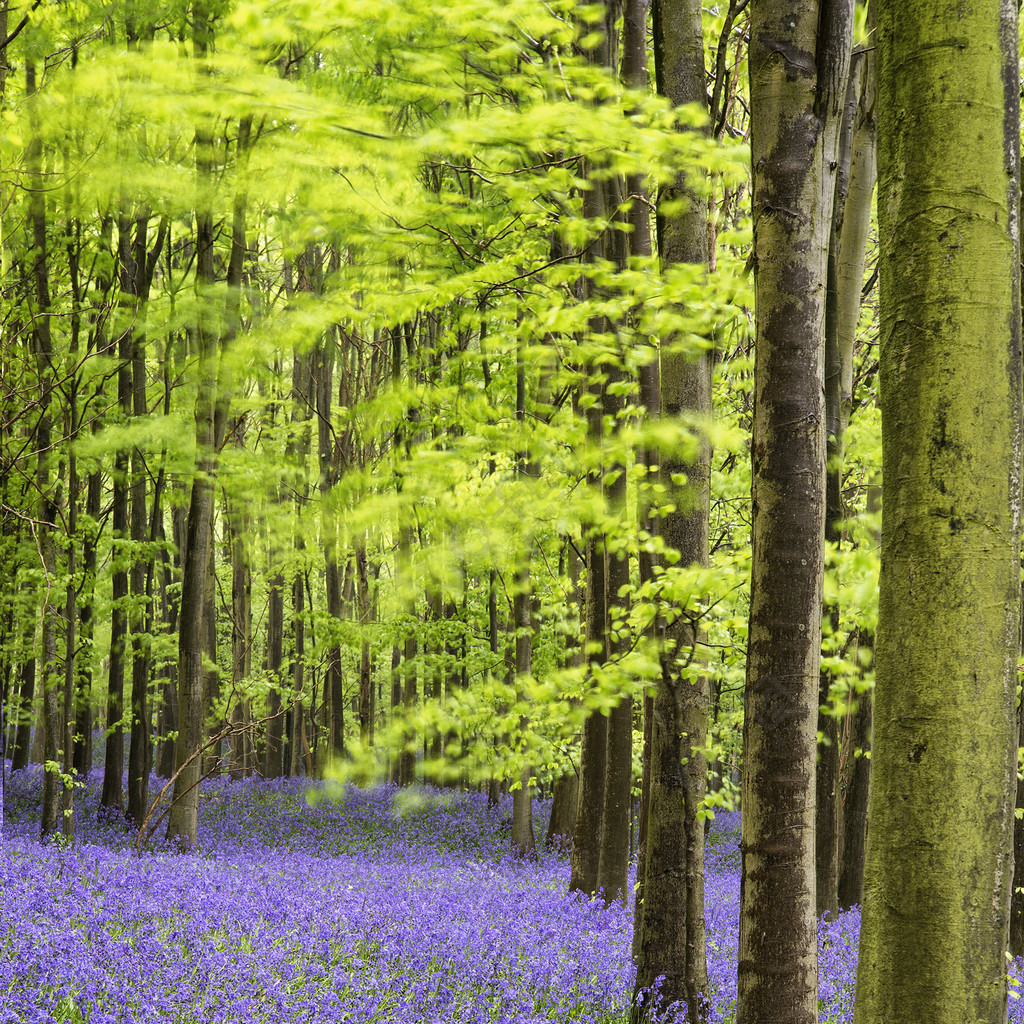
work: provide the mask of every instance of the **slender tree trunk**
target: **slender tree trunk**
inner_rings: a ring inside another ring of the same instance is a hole
[[[838,551],[842,538],[842,440],[840,424],[842,374],[838,330],[839,297],[838,264],[840,243],[844,228],[854,122],[857,109],[859,77],[855,60],[851,60],[838,147],[831,231],[829,242],[825,320],[824,375],[826,448],[825,543]],[[840,833],[840,759],[839,724],[831,706],[832,673],[823,669],[819,673],[819,683],[817,732],[821,738],[817,747],[815,826],[816,916],[832,920],[838,912],[839,839]],[[840,628],[838,605],[832,604],[824,609],[830,635],[835,636]]]
[[[417,679],[415,661],[417,654],[417,639],[411,628],[405,638],[403,650],[402,691],[404,714],[411,719],[414,714],[417,701]],[[403,524],[399,529],[399,563],[402,567],[400,578],[402,586],[409,589],[408,614],[411,621],[415,614],[415,602],[411,572],[412,528]],[[412,748],[413,736],[406,736],[406,743],[400,755],[400,784],[404,786],[414,784],[416,777],[416,755]]]
[[[816,734],[820,659],[825,498],[824,373],[823,364],[825,289],[838,140],[851,49],[852,0],[823,0],[795,5],[779,0],[762,0],[751,6],[749,67],[751,87],[756,361],[752,451],[753,563],[745,700],[741,896],[737,1024],[808,1024],[818,1021],[814,838]]]
[[[828,291],[826,305],[825,377],[826,431],[827,437],[826,542],[838,548],[841,543],[843,511],[841,497],[844,451],[844,435],[852,409],[853,351],[859,317],[874,176],[874,47],[853,53],[840,140],[832,234],[829,251]],[[834,917],[838,910],[838,889],[840,869],[841,812],[838,722],[833,714],[819,711],[818,730],[824,740],[818,749],[816,849],[817,915]],[[823,671],[820,677],[819,707],[827,707],[830,701],[831,674]],[[833,634],[840,629],[839,613],[835,607],[828,609]]]
[[[114,563],[112,575],[112,598],[106,714],[106,732],[103,779],[100,806],[112,812],[120,812],[124,807],[123,784],[124,756],[123,703],[128,615],[129,578],[125,562],[124,544],[128,536],[128,492],[127,485],[128,459],[127,452],[119,451],[115,457],[112,512],[114,545]],[[123,359],[118,375],[118,389],[122,404],[129,399],[128,370]]]
[[[11,752],[12,772],[28,768],[31,743],[32,717],[32,708],[35,700],[36,678],[36,659],[34,651],[35,624],[27,631],[21,663],[17,718],[12,724],[14,740]]]
[[[155,560],[154,553],[144,554],[138,549],[151,540],[147,504],[147,481],[149,472],[141,451],[136,446],[131,453],[131,504],[130,533],[133,547],[130,574],[130,590],[132,597],[132,663],[131,716],[128,779],[128,816],[140,829],[148,808],[148,778],[151,761],[152,712],[148,693],[151,664],[147,623],[151,622],[150,598]],[[127,219],[119,235],[122,252],[122,290],[132,303],[131,322],[143,321],[154,272],[167,233],[167,221],[163,220],[152,252],[147,251],[148,211],[144,210],[135,218],[134,244],[130,247]],[[148,416],[146,385],[145,335],[132,328],[130,332],[131,382],[131,417],[141,421]],[[154,513],[159,499],[154,492]]]
[[[76,735],[74,767],[80,779],[86,779],[91,772],[92,762],[94,717],[92,692],[94,661],[91,652],[93,639],[94,597],[97,546],[95,528],[91,526],[84,541],[83,570],[83,582],[79,622],[82,656],[76,659],[76,706],[75,729]],[[99,522],[101,503],[101,474],[97,471],[89,474],[86,492],[86,514],[92,524]]]
[[[560,775],[554,785],[549,823],[544,845],[549,849],[566,850],[570,846],[578,799],[578,778],[574,770]]]
[[[850,742],[853,765],[849,773],[842,816],[842,840],[838,895],[838,905],[843,911],[862,902],[864,862],[867,833],[867,814],[869,790],[872,713],[872,693],[866,692],[859,695],[853,717]],[[860,644],[865,647],[866,639],[862,633]]]
[[[250,773],[252,760],[251,711],[248,698],[245,694],[246,683],[251,674],[252,625],[250,568],[247,545],[248,518],[241,510],[235,510],[231,527],[232,601],[232,682],[233,686],[232,715],[233,732],[231,736],[230,753],[231,774],[233,778],[241,778]],[[240,425],[235,436],[241,440],[242,434]]]
[[[268,694],[268,713],[271,717],[267,727],[263,772],[266,777],[272,779],[280,777],[283,773],[283,736],[284,716],[282,712],[281,692],[283,684],[284,580],[279,572],[272,576],[268,601],[267,652],[268,668],[271,678],[271,687]]]
[[[75,697],[76,693],[77,593],[74,581],[76,569],[78,534],[78,480],[76,456],[73,447],[68,454],[68,534],[73,539],[67,554],[68,583],[65,592],[65,629],[64,682],[62,716],[64,728],[61,745],[62,783],[62,835],[70,841],[74,835],[74,767],[76,712]],[[78,424],[78,405],[77,379],[73,377],[69,390],[70,398],[66,421],[68,438],[76,439]]]
[[[624,694],[607,717],[592,714],[585,725],[581,757],[581,789],[573,846],[571,888],[591,893],[601,890],[607,902],[626,899],[626,879],[629,859],[632,774],[632,696]],[[615,543],[609,543],[607,522],[587,541],[587,632],[590,657],[598,665],[624,652],[626,640],[620,635],[614,638],[610,626],[615,610],[612,604],[629,585],[628,560]],[[621,401],[622,371],[610,364],[602,380],[592,382],[593,403],[588,412],[588,437],[593,445],[605,447],[605,421],[617,430]],[[624,220],[624,183],[620,176],[591,174],[591,186],[584,196],[584,216]],[[619,0],[605,4],[603,25],[587,55],[592,64],[618,73],[618,22],[623,9]],[[608,457],[604,466],[590,477],[590,486],[599,488],[613,516],[621,520],[625,510],[625,468]],[[589,245],[585,260],[605,259],[620,272],[627,266],[629,253],[625,230],[608,229]],[[589,325],[590,336],[598,338],[616,334],[616,326],[603,313],[592,315]],[[587,275],[581,280],[583,299],[597,298],[598,285]],[[593,775],[600,769],[602,777],[599,782]],[[604,749],[600,754],[595,745],[600,742]]]
[[[29,218],[32,241],[30,252],[34,301],[32,339],[40,390],[39,411],[35,432],[37,451],[36,487],[39,497],[38,546],[45,587],[41,614],[44,750],[45,773],[44,777],[41,834],[44,840],[58,830],[60,806],[59,752],[62,735],[60,708],[60,674],[57,656],[57,609],[54,602],[56,583],[56,488],[51,477],[53,359],[47,238],[46,192],[42,175],[42,147],[36,103],[37,92],[36,69],[34,61],[26,61],[25,69],[31,139],[28,146],[26,161],[32,187],[29,198]]]
[[[599,876],[607,771],[609,717],[595,710],[585,721],[581,745],[579,799],[572,843],[570,889],[594,896],[599,891]],[[607,554],[604,538],[592,532],[586,543],[586,560],[587,574],[585,608],[588,659],[597,664],[605,663],[609,656],[607,622],[608,616],[608,577]],[[603,436],[602,408],[599,397],[588,412],[588,435],[593,443],[600,444]],[[584,200],[585,207],[591,206],[593,189]],[[590,486],[600,487],[600,477],[590,480]]]
[[[909,5],[880,0],[878,7],[880,318],[879,383],[882,397],[883,519],[869,825],[855,1010],[855,1024],[1002,1022],[1007,1015],[1007,952],[1018,734],[1015,703],[1019,643],[1021,459],[1021,342],[1019,212],[1019,93],[1017,3],[1007,0],[979,2],[957,10],[954,34],[946,6],[933,1]]]
[[[357,596],[360,626],[362,635],[360,647],[359,708],[360,740],[372,746],[374,735],[375,702],[372,681],[372,658],[370,644],[367,632],[373,613],[367,567],[366,537],[364,533],[358,537],[355,554],[357,581]]]
[[[203,652],[206,645],[204,615],[212,540],[214,494],[212,482],[217,469],[216,432],[219,345],[216,318],[203,311],[212,300],[210,292],[216,281],[214,250],[215,226],[213,211],[206,205],[196,211],[196,287],[199,318],[193,333],[198,352],[198,387],[195,411],[196,467],[189,507],[181,599],[178,656],[178,702],[179,728],[176,749],[176,777],[168,820],[167,839],[183,851],[193,848],[197,833],[201,759],[197,755],[203,743],[204,677]],[[208,127],[196,131],[196,177],[205,191],[215,171],[215,143]],[[194,13],[194,32],[197,55],[204,57],[212,41],[212,28],[206,11],[198,6]]]
[[[201,759],[201,775],[206,776],[215,776],[221,773],[223,766],[223,740],[217,739],[226,724],[221,711],[221,699],[222,693],[218,647],[218,598],[216,576],[216,513],[215,500],[211,495],[211,520],[209,534],[209,544],[203,596],[204,607],[202,614],[202,640],[204,668],[202,675],[202,708],[201,715],[205,742],[210,743]],[[214,437],[214,451],[220,451]]]
[[[662,1003],[686,1002],[690,1024],[698,1024],[705,1012],[707,981],[704,924],[704,827],[696,816],[706,788],[706,761],[700,750],[706,742],[708,687],[705,677],[690,678],[685,669],[694,657],[698,634],[685,608],[662,628],[662,670],[652,708],[650,790],[645,849],[644,889],[638,936],[634,938],[638,966],[633,1021],[643,1020],[653,1006],[647,995],[659,977]],[[689,0],[654,0],[654,44],[658,92],[678,106],[705,103],[704,51],[700,4]],[[661,481],[671,496],[672,510],[662,516],[658,529],[668,547],[678,552],[678,565],[707,565],[711,450],[704,442],[695,461],[686,464],[673,452],[660,453]],[[711,416],[712,351],[691,360],[674,349],[674,338],[661,339],[660,418],[670,421],[689,416]],[[683,263],[708,266],[707,207],[694,182],[682,176],[664,198],[671,199],[676,192],[686,196],[686,211],[674,217],[658,217],[659,254],[664,268]],[[683,473],[690,484],[685,491],[672,483]]]
[[[532,537],[525,538],[525,549],[520,556],[522,560],[516,575],[513,607],[515,646],[515,668],[518,690],[522,685],[521,681],[532,673],[533,625],[531,621],[531,606],[533,595],[530,572]],[[532,820],[531,770],[527,767],[520,772],[519,786],[513,793],[512,843],[513,851],[520,858],[535,859],[537,855]],[[526,398],[526,370],[523,340],[519,339],[516,368],[516,417],[521,439],[517,456],[517,477],[521,485],[527,485],[534,474],[531,464],[527,437]],[[519,725],[524,728],[528,725],[528,720],[524,715]]]
[[[517,678],[524,678],[532,672],[532,632],[530,600],[529,562],[517,575],[517,591],[514,598],[515,638],[515,667]],[[515,855],[521,858],[536,859],[537,855],[533,830],[532,795],[530,780],[532,772],[528,766],[522,770],[519,777],[519,787],[513,791],[512,848]]]
[[[160,737],[157,760],[157,774],[168,779],[173,775],[175,760],[175,741],[172,737],[178,730],[177,682],[176,666],[172,662],[164,671],[161,684],[163,695],[160,710],[158,733]],[[178,604],[170,599],[167,588],[172,575],[171,559],[165,550],[161,556],[160,572],[160,601],[166,634],[172,636],[176,634],[178,618]],[[176,545],[179,540],[184,544],[183,533],[172,525],[172,532]],[[158,538],[164,539],[162,519],[157,517]],[[177,508],[171,507],[172,521],[182,518]]]
[[[289,739],[289,775],[295,776],[299,775],[306,741],[305,708],[305,610],[303,581],[301,572],[294,577],[292,589],[293,660],[292,671],[292,729]]]

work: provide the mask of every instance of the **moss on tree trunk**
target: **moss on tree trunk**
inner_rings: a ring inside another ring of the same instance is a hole
[[[1006,1019],[1006,963],[1016,751],[1015,700],[1018,618],[1021,400],[1018,209],[1019,125],[1016,4],[1003,0],[960,5],[954,18],[946,3],[909,4],[878,3],[879,87],[879,190],[883,476],[882,555],[868,845],[855,1021],[859,1024],[998,1022]]]

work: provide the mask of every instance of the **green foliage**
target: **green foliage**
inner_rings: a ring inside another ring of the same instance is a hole
[[[422,773],[467,780],[516,779],[527,766],[545,784],[575,758],[584,716],[646,691],[662,670],[649,627],[684,616],[702,631],[697,650],[668,652],[715,688],[707,758],[726,776],[739,765],[749,572],[749,435],[752,399],[750,220],[739,198],[746,184],[746,153],[725,121],[702,133],[707,114],[631,90],[580,55],[597,30],[599,12],[566,3],[312,0],[208,5],[213,45],[197,47],[194,11],[181,4],[39,6],[12,47],[0,113],[4,520],[0,624],[6,660],[15,665],[37,647],[35,618],[47,589],[71,584],[94,625],[77,650],[95,702],[103,702],[114,569],[147,568],[149,592],[118,599],[149,657],[154,699],[175,662],[184,520],[200,460],[195,419],[210,400],[217,410],[214,667],[222,682],[215,720],[246,699],[259,719],[272,692],[306,706],[325,735],[324,673],[340,651],[349,749],[336,774],[367,779],[385,772],[401,749],[420,755],[440,738],[447,758],[423,760]],[[876,563],[871,500],[879,463],[870,351],[862,353],[863,393],[847,438],[847,537],[830,562],[828,593],[839,609],[838,627],[825,639],[837,714],[868,683],[853,637],[873,628]],[[668,266],[638,254],[621,266],[596,254],[604,236],[630,232],[625,216],[638,195],[598,217],[584,215],[584,199],[601,181],[641,176],[651,196],[690,169],[712,199],[715,269]],[[685,567],[657,536],[636,530],[640,507],[669,512],[675,487],[644,470],[637,451],[685,461],[704,437],[714,446],[710,570]],[[645,416],[636,378],[665,345],[688,353],[717,352],[714,421]],[[623,652],[601,666],[580,663],[586,569],[573,566],[594,534],[630,559],[631,577],[613,622]],[[45,579],[38,554],[35,431],[45,410],[57,420],[50,468],[62,562],[75,550],[76,568]],[[148,539],[114,536],[109,493],[116,473],[142,459]],[[28,224],[30,146],[44,154],[48,310],[30,287],[38,243]],[[532,673],[515,677],[511,620],[517,576],[527,564],[532,595]],[[249,672],[233,676],[232,535],[250,597]],[[376,704],[375,740],[360,739],[348,701],[357,694],[365,647]],[[745,80],[745,55],[722,13],[704,12],[708,54],[735,49],[735,80]],[[267,627],[274,594],[286,596],[282,666],[270,667]],[[142,361],[141,410],[117,392],[133,346]],[[213,221],[213,282],[198,280],[199,221]],[[53,326],[52,362],[35,359],[32,336],[41,315]],[[622,399],[622,412],[586,424],[601,386]],[[153,286],[144,301],[129,280],[139,256],[152,262]],[[326,565],[337,563],[343,588],[341,614],[328,608]],[[635,566],[640,546],[659,563],[654,579],[641,584]],[[626,474],[626,502],[611,503],[599,485]],[[416,688],[417,701],[390,708],[391,684]],[[28,96],[22,67],[37,62],[39,94]],[[488,610],[496,588],[497,636],[493,650]],[[85,507],[90,478],[103,494],[98,507]],[[355,552],[368,560],[366,594],[362,594]],[[77,460],[78,490],[68,493],[70,455]],[[731,805],[729,783],[706,807]],[[526,405],[516,414],[518,376]]]

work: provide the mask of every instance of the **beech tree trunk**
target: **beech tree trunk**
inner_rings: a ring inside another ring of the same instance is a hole
[[[515,665],[517,683],[532,673],[533,625],[531,619],[531,604],[533,596],[530,573],[532,537],[525,538],[525,549],[520,556],[522,560],[515,577],[515,590],[513,598]],[[512,848],[517,857],[533,859],[537,856],[533,831],[531,772],[527,766],[520,773],[518,788],[513,791]],[[524,485],[533,475],[526,434],[526,371],[523,343],[520,339],[517,357],[516,393],[517,419],[520,435],[520,449],[517,455],[517,478]],[[520,723],[524,727],[529,723],[525,716]]]
[[[686,1003],[690,1024],[699,1024],[706,1012],[707,973],[704,910],[704,829],[696,816],[705,792],[707,764],[700,751],[707,737],[708,685],[705,677],[690,678],[682,669],[694,657],[698,634],[693,622],[682,613],[662,627],[662,671],[654,699],[651,736],[650,792],[647,816],[643,903],[640,913],[636,987],[632,1020],[643,1021],[654,1007],[648,995],[657,978],[662,978],[658,992],[663,1007],[679,1000]],[[657,89],[677,106],[706,103],[701,6],[694,0],[654,0],[654,40]],[[667,546],[679,552],[678,565],[707,565],[711,456],[710,446],[703,443],[696,461],[684,463],[673,451],[660,453],[660,478],[675,508],[660,519],[659,531]],[[712,350],[692,359],[672,348],[682,339],[662,338],[660,386],[661,418],[670,421],[684,415],[711,416]],[[662,198],[672,200],[675,192],[686,196],[686,212],[658,219],[659,254],[664,268],[681,263],[708,266],[707,208],[694,183],[682,176]],[[689,485],[684,490],[672,482],[684,473]]]
[[[753,563],[745,698],[741,902],[736,1024],[813,1024],[818,1020],[815,897],[815,760],[820,656],[825,508],[824,327],[827,260],[839,132],[851,49],[853,0],[790,3],[779,0],[761,0],[750,7],[751,156],[753,171],[754,270],[756,358],[752,451]]]
[[[181,850],[191,849],[196,841],[201,763],[199,752],[203,744],[204,679],[203,650],[208,641],[204,634],[216,621],[207,608],[208,560],[212,557],[213,485],[218,463],[217,448],[224,438],[229,399],[220,379],[219,362],[221,345],[229,343],[238,315],[238,300],[245,243],[245,196],[241,192],[235,197],[231,227],[231,249],[227,274],[228,294],[223,311],[205,309],[213,300],[211,292],[216,280],[214,211],[206,204],[196,211],[196,288],[199,314],[193,333],[198,353],[198,387],[195,414],[196,444],[196,469],[190,500],[180,612],[178,683],[179,730],[176,751],[176,777],[166,837]],[[217,169],[216,141],[208,124],[196,130],[196,177],[205,191]],[[208,11],[200,5],[193,12],[196,55],[202,60],[212,43],[212,25]],[[239,160],[247,149],[251,122],[243,118],[239,121],[235,143]]]
[[[867,831],[867,810],[869,789],[872,712],[872,693],[866,692],[857,697],[857,706],[853,714],[850,742],[850,755],[853,759],[853,764],[847,775],[846,795],[842,815],[842,838],[838,893],[838,906],[843,911],[862,902],[864,865]],[[862,635],[859,642],[863,648],[866,638]]]
[[[60,670],[56,650],[57,606],[52,602],[51,587],[56,594],[56,541],[57,515],[56,488],[51,472],[52,408],[55,373],[50,325],[50,288],[48,263],[46,194],[42,173],[42,148],[36,104],[37,84],[35,63],[30,60],[25,63],[26,93],[28,98],[31,139],[27,148],[26,161],[32,188],[29,200],[29,216],[32,241],[30,253],[34,307],[32,342],[39,382],[39,413],[35,429],[35,443],[37,447],[36,487],[39,497],[38,514],[39,524],[37,541],[45,588],[41,611],[44,748],[43,757],[45,768],[40,836],[45,840],[60,828],[60,748],[63,737],[60,710]]]
[[[855,1015],[856,1024],[1002,1022],[1007,1015],[1007,964],[1017,743],[1016,698],[1020,586],[1021,423],[1018,8],[1013,0],[983,0],[958,8],[953,22],[947,5],[929,0],[910,5],[878,0],[880,384],[882,398],[883,506],[871,791]]]
[[[267,709],[270,720],[267,725],[263,772],[266,778],[274,779],[283,775],[283,751],[284,719],[281,696],[283,685],[284,579],[279,572],[272,577],[268,601],[267,656],[268,669],[271,679]]]

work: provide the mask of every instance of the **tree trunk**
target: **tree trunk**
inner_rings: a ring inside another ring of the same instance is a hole
[[[1011,956],[1016,957],[1024,956],[1024,818],[1015,815],[1013,825],[1013,846],[1014,864],[1008,946]],[[1018,747],[1024,746],[1024,706],[1019,705],[1017,709],[1018,731]],[[1024,808],[1024,779],[1018,778],[1016,784],[1015,808],[1019,811]]]
[[[532,537],[527,536],[520,566],[516,573],[513,606],[515,649],[515,667],[517,687],[521,694],[522,681],[532,673],[533,625],[531,619],[531,604],[533,596],[530,573]],[[512,846],[514,854],[521,858],[537,859],[532,820],[531,770],[527,767],[520,772],[519,786],[513,793]],[[521,486],[534,476],[527,439],[526,398],[526,374],[524,344],[521,338],[518,345],[516,368],[516,411],[520,440],[517,456],[517,477]],[[519,722],[523,729],[529,724],[525,716]]]
[[[366,537],[364,533],[359,536],[356,547],[355,556],[357,576],[357,590],[360,627],[362,635],[360,648],[359,709],[360,738],[363,743],[372,745],[374,736],[375,701],[372,680],[372,658],[370,644],[367,632],[373,613],[367,567]]]
[[[1001,1022],[1007,1015],[1006,951],[1012,878],[1013,814],[1018,737],[1015,704],[1020,588],[1021,337],[1019,239],[1019,97],[1017,4],[1008,0],[980,2],[957,9],[954,32],[946,6],[933,1],[910,5],[878,2],[880,383],[882,406],[883,508],[871,792],[855,1014],[855,1024]]]
[[[750,8],[751,155],[753,170],[754,271],[756,358],[752,451],[753,559],[745,701],[741,892],[737,1024],[811,1024],[818,1020],[814,837],[816,734],[820,659],[825,498],[825,451],[823,385],[824,319],[828,245],[842,107],[845,98],[852,29],[852,0],[825,0],[797,5],[779,0],[761,0]]]
[[[838,325],[839,301],[838,261],[846,208],[854,122],[858,104],[859,77],[855,61],[851,60],[839,139],[831,231],[829,241],[825,318],[824,375],[826,448],[825,543],[838,550],[842,539],[842,438],[840,424],[842,381]],[[821,738],[817,748],[815,822],[816,914],[832,921],[838,912],[840,809],[839,790],[840,750],[838,721],[831,707],[832,672],[820,670],[819,682],[817,731]],[[840,630],[839,606],[833,604],[824,609],[833,638]],[[848,283],[856,289],[859,298],[860,283]]]
[[[232,604],[232,680],[233,686],[231,743],[230,748],[231,776],[237,779],[250,774],[252,766],[251,708],[244,689],[251,672],[252,629],[250,564],[247,545],[248,517],[239,509],[235,509],[231,526]],[[244,436],[243,428],[240,424],[235,434],[240,445]]]
[[[555,782],[548,828],[544,846],[549,849],[564,851],[570,847],[579,791],[578,777],[575,771],[570,771],[561,775]]]
[[[92,691],[94,667],[92,652],[96,570],[97,540],[94,528],[90,528],[84,542],[83,568],[84,573],[79,620],[79,632],[83,655],[76,659],[76,710],[75,729],[76,735],[74,765],[76,773],[83,780],[90,776],[92,765],[94,717]],[[99,520],[101,508],[101,474],[96,471],[89,474],[86,493],[86,514],[93,525]]]
[[[216,279],[214,248],[215,226],[213,211],[206,205],[196,211],[196,288],[199,317],[193,333],[198,352],[198,386],[195,410],[196,462],[188,515],[186,547],[181,595],[178,655],[178,703],[179,729],[176,750],[176,777],[168,820],[167,840],[183,851],[194,848],[197,830],[201,762],[199,752],[203,744],[204,678],[203,651],[207,644],[204,627],[209,626],[207,608],[208,563],[211,558],[214,496],[213,481],[217,468],[218,367],[219,353],[218,316],[203,315]],[[207,126],[196,131],[196,177],[204,191],[215,172],[215,143]],[[204,56],[212,41],[212,28],[207,11],[199,5],[194,12],[194,33],[197,55]]]
[[[198,752],[203,744],[204,704],[203,699],[204,681],[203,652],[207,645],[205,622],[207,572],[212,531],[213,494],[210,476],[215,468],[212,441],[213,426],[211,400],[217,382],[208,361],[202,374],[196,410],[197,472],[193,482],[188,515],[186,551],[181,597],[178,655],[178,735],[175,760],[177,775],[168,820],[167,839],[184,851],[194,846],[198,821],[198,803],[201,763]],[[212,353],[207,350],[206,359],[212,360]]]
[[[643,901],[634,947],[638,956],[633,1021],[642,1021],[653,1007],[647,995],[659,977],[662,1005],[685,1001],[691,1024],[704,1019],[707,984],[704,918],[704,826],[696,817],[705,792],[706,761],[700,752],[707,730],[708,683],[704,677],[691,678],[683,671],[694,656],[698,635],[686,609],[679,609],[677,617],[662,627],[662,670],[652,708],[650,787],[646,832]],[[690,0],[654,0],[654,38],[657,90],[676,105],[705,104],[704,51],[700,4]],[[658,529],[667,547],[679,552],[678,565],[707,565],[711,454],[709,445],[702,443],[697,460],[686,464],[673,452],[660,453],[660,478],[674,508],[662,516]],[[670,421],[689,416],[711,416],[711,350],[692,361],[673,349],[674,338],[661,339],[660,418]],[[670,200],[675,192],[686,198],[686,211],[671,218],[658,215],[659,254],[664,269],[682,263],[708,266],[707,207],[693,182],[682,176],[662,198]],[[682,473],[690,483],[686,491],[672,483]]]
[[[825,376],[827,455],[826,512],[826,543],[841,545],[843,512],[841,496],[844,452],[844,435],[852,409],[853,353],[860,310],[867,237],[870,225],[874,171],[874,48],[853,53],[840,141],[832,235],[830,239],[828,291],[826,305]],[[817,915],[834,917],[839,908],[838,891],[841,862],[841,805],[839,783],[839,725],[834,715],[819,711],[818,730],[825,740],[818,749],[816,847]],[[829,705],[831,674],[821,672],[819,706]],[[834,634],[841,626],[836,608],[828,610]]]
[[[111,812],[121,812],[124,806],[123,786],[124,754],[123,710],[125,666],[127,648],[129,579],[125,558],[124,544],[128,536],[128,454],[119,450],[115,457],[112,511],[114,547],[114,562],[112,574],[112,599],[106,713],[106,732],[103,779],[100,806]],[[130,400],[129,370],[122,355],[122,364],[118,373],[118,390],[121,405]]]
[[[16,720],[10,724],[15,738],[11,750],[12,772],[28,768],[32,731],[32,710],[35,698],[36,680],[36,658],[34,652],[34,624],[29,630],[24,646],[23,658],[20,668],[20,679],[18,695],[18,707]]]
[[[44,744],[44,775],[41,835],[44,840],[58,830],[60,809],[60,746],[62,735],[60,708],[60,670],[56,649],[57,611],[49,596],[56,583],[56,534],[57,518],[56,487],[51,478],[52,409],[54,379],[47,238],[46,192],[42,170],[42,148],[36,104],[37,88],[35,62],[26,61],[25,69],[31,138],[27,148],[26,161],[31,188],[29,199],[29,219],[32,238],[31,253],[34,308],[32,340],[40,391],[35,437],[37,448],[36,487],[39,498],[37,543],[44,580],[45,594],[41,611]]]
[[[869,789],[872,712],[872,693],[868,691],[859,695],[853,717],[850,743],[853,762],[848,778],[842,816],[842,839],[838,894],[839,909],[845,910],[862,903],[864,862],[867,833],[867,814]],[[860,642],[863,647],[866,639],[862,634]]]
[[[151,541],[147,503],[148,468],[140,450],[136,446],[131,455],[131,506],[130,533],[133,546],[130,575],[130,590],[132,597],[132,665],[131,714],[128,777],[128,816],[140,829],[148,808],[148,778],[151,761],[152,714],[148,692],[151,663],[147,633],[152,618],[149,601],[155,562],[154,553],[144,554],[140,550],[147,541]],[[143,210],[135,218],[134,246],[129,247],[129,229],[127,220],[119,234],[122,266],[122,289],[131,303],[131,323],[144,322],[144,307],[148,301],[154,270],[166,237],[167,221],[163,220],[152,252],[147,250],[148,211]],[[131,381],[131,416],[138,421],[147,417],[145,335],[131,327],[130,333]],[[154,491],[153,506],[156,513],[158,497]]]
[[[283,776],[283,754],[284,716],[282,712],[281,692],[283,685],[284,580],[279,572],[272,576],[268,601],[267,651],[268,670],[271,678],[267,710],[270,717],[267,727],[263,772],[266,778],[273,779]]]
[[[216,571],[216,513],[215,500],[211,494],[211,518],[209,532],[209,544],[203,596],[202,633],[203,661],[201,711],[206,749],[200,763],[202,776],[215,776],[220,774],[223,766],[222,761],[223,740],[218,738],[224,730],[225,721],[218,711],[220,707],[221,689],[218,650],[218,601]],[[220,451],[214,436],[214,449]],[[216,436],[216,424],[213,431]]]

